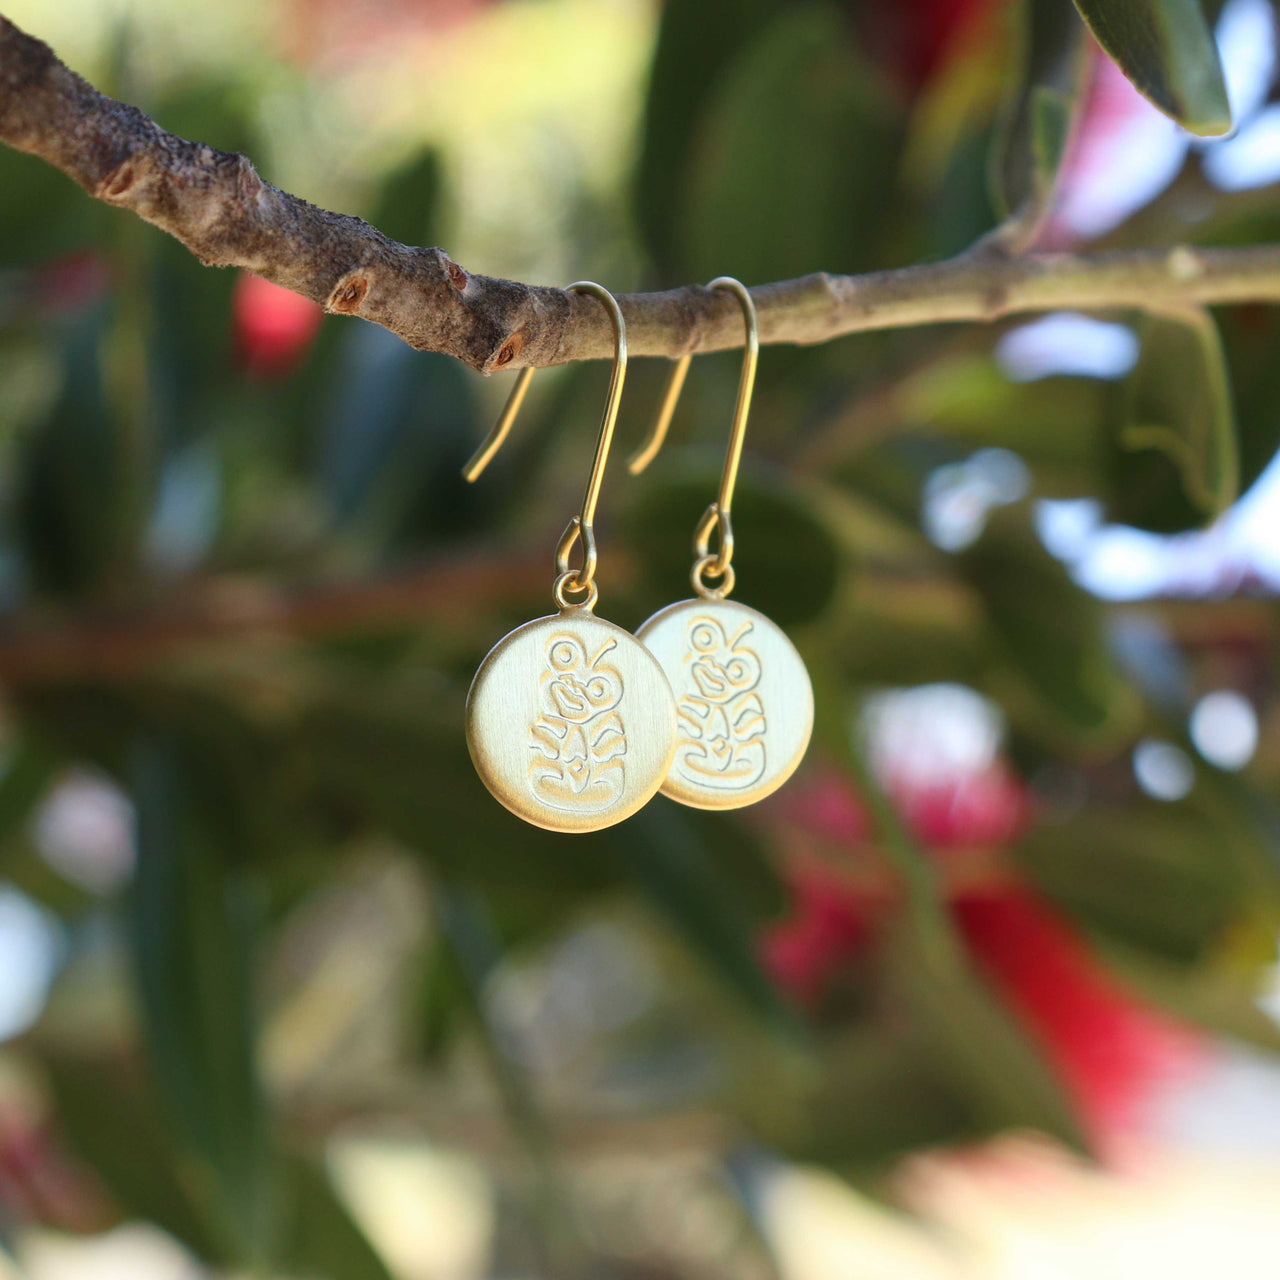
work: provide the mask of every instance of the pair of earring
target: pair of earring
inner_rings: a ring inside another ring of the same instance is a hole
[[[582,832],[604,829],[634,814],[660,790],[674,800],[703,809],[732,809],[763,799],[788,780],[805,753],[813,725],[813,690],[802,660],[786,635],[768,617],[728,598],[735,585],[731,507],[759,355],[756,316],[750,293],[738,280],[720,276],[708,286],[733,292],[742,306],[748,336],[732,431],[718,493],[695,528],[694,598],[668,606],[649,618],[635,634],[595,616],[597,555],[593,522],[623,388],[627,359],[625,322],[614,296],[593,281],[576,281],[568,289],[597,296],[610,314],[615,336],[614,365],[593,464],[580,513],[571,518],[556,548],[555,614],[523,624],[496,644],[477,670],[467,701],[467,741],[475,767],[491,793],[512,812],[534,825],[555,831]],[[534,371],[523,369],[493,430],[463,471],[469,482],[476,479],[506,439]],[[659,451],[691,361],[686,355],[675,365],[651,439],[630,462],[637,475]],[[569,558],[581,542],[581,565],[572,569]]]

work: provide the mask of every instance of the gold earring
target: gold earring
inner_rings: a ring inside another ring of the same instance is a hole
[[[807,749],[813,726],[813,692],[803,660],[783,631],[758,611],[727,599],[735,586],[731,508],[759,356],[755,309],[748,289],[733,277],[719,277],[708,286],[733,292],[743,308],[747,337],[735,413],[717,500],[710,504],[696,527],[692,579],[697,598],[667,606],[647,620],[635,633],[661,663],[678,701],[677,745],[672,767],[660,790],[670,798],[700,809],[731,809],[751,804],[771,794],[791,776]],[[633,474],[640,473],[661,447],[689,363],[687,355],[675,367],[651,438],[629,463]],[[710,551],[712,533],[718,534],[718,550]]]
[[[595,282],[578,281],[567,288],[599,297],[609,312],[615,331],[615,360],[594,459],[580,514],[571,518],[558,544],[553,597],[559,612],[524,624],[499,641],[479,666],[467,698],[466,736],[474,765],[491,793],[509,810],[534,825],[555,831],[588,832],[615,824],[638,810],[656,793],[668,772],[675,748],[676,712],[671,687],[659,663],[632,634],[592,614],[598,594],[595,578],[597,557],[593,522],[623,387],[627,359],[625,323],[614,296]],[[523,369],[495,427],[463,471],[469,482],[478,477],[508,434],[534,370]],[[568,559],[581,541],[582,565],[572,569]]]

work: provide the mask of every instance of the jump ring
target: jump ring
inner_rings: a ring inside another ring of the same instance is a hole
[[[721,570],[716,568],[717,555],[707,554],[695,561],[691,574],[691,579],[694,589],[701,598],[711,600],[723,600],[733,591],[736,579],[735,572],[731,565],[727,565]],[[712,587],[703,580],[708,572],[723,579],[718,587]]]
[[[598,598],[598,588],[594,580],[588,581],[585,588],[576,582],[576,571],[571,570],[558,574],[553,587],[553,599],[560,610],[582,609],[589,612],[593,610]],[[576,601],[569,598],[569,592],[580,592],[586,589],[586,599]]]

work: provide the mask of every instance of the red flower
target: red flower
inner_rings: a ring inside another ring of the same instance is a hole
[[[845,775],[831,768],[819,768],[805,773],[790,784],[770,805],[784,822],[790,822],[811,834],[836,843],[851,844],[868,839],[872,833],[872,825],[865,807]]]
[[[1006,869],[998,882],[963,888],[963,877],[953,884],[949,907],[960,934],[981,970],[1060,1076],[1085,1126],[1101,1139],[1133,1124],[1139,1105],[1162,1078],[1183,1074],[1198,1062],[1203,1049],[1197,1037],[1142,1004],[1110,976],[1069,922]],[[793,911],[761,937],[762,962],[783,989],[805,1005],[816,1005],[834,979],[873,943],[878,921],[900,906],[891,889],[860,879],[857,849],[874,838],[866,810],[847,778],[829,770],[808,776],[774,810],[791,831],[803,833],[788,846],[802,864],[790,871]],[[905,823],[927,850],[1009,844],[1034,816],[1025,784],[999,758],[984,767],[921,779],[886,780]],[[848,868],[834,869],[841,856],[848,857]]]
[[[34,273],[34,290],[38,304],[53,314],[73,310],[97,301],[109,288],[111,282],[107,262],[97,250],[85,250],[52,259],[40,265]]]
[[[760,940],[762,962],[777,984],[802,1003],[811,1004],[818,999],[832,976],[863,949],[867,940],[871,904],[827,874],[815,868],[792,875],[793,914],[765,931]]]
[[[306,354],[323,318],[321,308],[314,302],[255,275],[242,273],[236,281],[232,302],[232,311],[237,359],[247,373],[264,378],[279,377],[291,371]]]
[[[1118,985],[1090,953],[1083,938],[1056,911],[1026,888],[1008,888],[958,898],[951,904],[954,920],[978,963],[1056,1068],[1086,1123],[1101,1135],[1134,1122],[1139,1105],[1160,1080],[1184,1074],[1201,1060],[1202,1044],[1188,1031],[1145,1006]]]
[[[985,18],[997,0],[900,0],[895,5],[859,6],[857,14],[862,42],[877,62],[894,69],[913,93],[920,90],[958,50],[967,38],[979,31]]]
[[[956,774],[928,784],[891,786],[902,819],[919,842],[936,849],[980,845],[1007,845],[1025,829],[1031,816],[1031,805],[1025,784],[999,761],[978,771]]]
[[[1033,804],[1024,782],[999,760],[976,770],[960,770],[925,781],[911,777],[887,779],[887,788],[904,823],[918,842],[935,849],[984,845],[1007,845],[1026,829],[1033,816]],[[867,841],[873,838],[873,826],[867,808],[847,777],[833,770],[820,770],[798,779],[773,805],[781,819],[824,841],[847,846]]]
[[[11,1106],[0,1108],[0,1204],[6,1205],[11,1213],[64,1231],[88,1233],[104,1230],[118,1216],[94,1174],[68,1155],[44,1125]]]
[[[1113,229],[1162,192],[1175,177],[1187,154],[1189,139],[1183,131],[1143,97],[1109,56],[1091,42],[1091,75],[1084,92],[1083,106],[1058,177],[1053,210],[1037,236],[1037,249],[1070,248]]]
[[[301,60],[342,66],[377,53],[378,48],[468,20],[495,0],[381,0],[376,4],[353,4],[348,0],[294,0],[285,11],[286,19],[280,32],[291,55]]]

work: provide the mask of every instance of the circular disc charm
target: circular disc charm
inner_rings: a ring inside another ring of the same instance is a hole
[[[734,601],[702,598],[683,601],[657,612],[635,633],[663,666],[674,692],[678,711],[677,742],[674,763],[660,790],[669,797],[690,806],[709,809],[732,809],[759,801],[781,786],[799,765],[807,747],[814,723],[812,686],[802,659],[784,632],[763,614]]]
[[[467,704],[467,741],[476,769],[493,795],[512,812],[534,825],[555,831],[588,832],[614,825],[640,809],[657,792],[671,764],[676,739],[676,711],[670,685],[656,659],[630,633],[582,608],[570,608],[523,625],[503,638],[484,659],[472,683]]]

